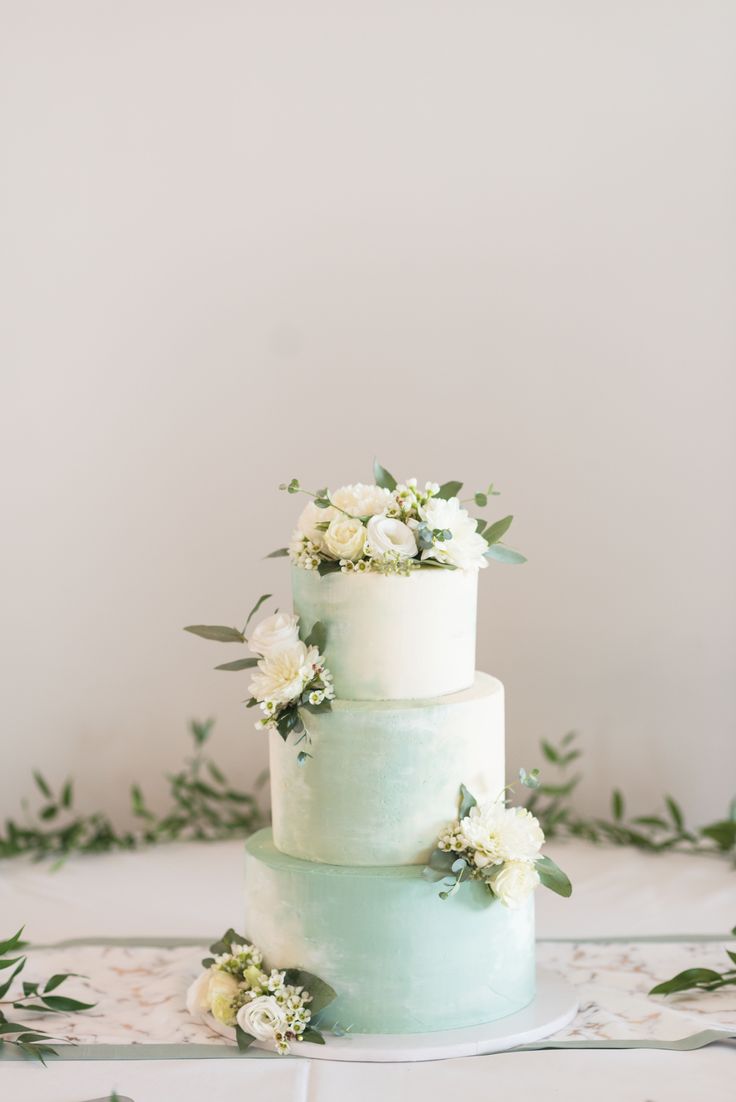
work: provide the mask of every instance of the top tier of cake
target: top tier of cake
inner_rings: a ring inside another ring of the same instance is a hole
[[[326,628],[325,660],[333,676],[336,697],[345,700],[396,700],[435,697],[462,691],[473,685],[475,668],[477,584],[479,572],[424,568],[403,576],[389,576],[373,573],[332,573],[321,576],[315,571],[292,567],[293,606],[306,632],[319,620]]]

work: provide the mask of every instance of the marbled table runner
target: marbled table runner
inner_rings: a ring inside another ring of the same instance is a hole
[[[78,972],[87,977],[66,981],[65,993],[97,1004],[93,1010],[83,1013],[45,1017],[33,1014],[33,1022],[62,1041],[81,1046],[166,1046],[168,1058],[187,1055],[185,1049],[177,1053],[170,1046],[195,1046],[226,1050],[235,1048],[189,1017],[183,1004],[187,987],[198,971],[207,947],[195,939],[188,945],[177,939],[168,944],[140,939],[135,943],[72,943],[30,949],[24,979],[44,979],[57,972]],[[577,991],[581,1009],[571,1025],[554,1036],[554,1043],[659,1042],[675,1042],[705,1030],[720,1029],[736,1035],[736,988],[732,987],[706,994],[684,994],[667,998],[647,996],[653,985],[689,967],[700,966],[723,970],[727,963],[723,941],[705,940],[538,942],[538,964],[563,976]],[[84,1058],[80,1048],[78,1057],[69,1048],[67,1058]],[[109,1049],[104,1058],[116,1058]]]

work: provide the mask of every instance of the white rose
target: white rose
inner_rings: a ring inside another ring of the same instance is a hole
[[[273,1040],[276,1032],[284,1032],[286,1027],[286,1016],[285,1011],[272,995],[263,995],[257,997],[240,1008],[237,1014],[237,1023],[243,1031],[261,1041]]]
[[[533,864],[522,861],[512,861],[503,865],[500,870],[493,878],[491,882],[493,892],[505,906],[511,909],[515,909],[521,906],[531,894],[540,882],[539,874]]]
[[[330,499],[337,508],[343,510],[354,517],[365,517],[383,513],[389,508],[393,501],[391,492],[376,485],[366,485],[359,483],[341,487],[329,495]]]
[[[298,617],[288,613],[276,613],[261,621],[254,629],[248,641],[249,649],[257,654],[264,655],[271,653],[286,646],[291,646],[299,641],[298,630]]]
[[[355,561],[362,557],[366,538],[366,529],[362,522],[339,513],[332,521],[324,535],[324,544],[327,551],[336,559]]]
[[[501,800],[492,804],[473,807],[468,815],[460,822],[460,832],[467,845],[474,850],[474,862],[477,867],[508,862],[525,861],[534,861],[538,855],[544,840],[544,835],[536,818],[525,808],[506,808]]]
[[[440,540],[431,548],[423,551],[422,559],[435,559],[465,570],[488,567],[488,562],[485,556],[488,544],[477,531],[477,523],[460,504],[456,496],[447,500],[432,497],[421,509],[422,518],[431,530],[450,531],[451,539]]]
[[[250,693],[259,701],[270,700],[278,704],[288,703],[297,698],[313,675],[313,667],[320,659],[317,647],[306,647],[304,643],[299,642],[266,655],[258,663],[257,672],[253,675],[249,688]]]
[[[323,509],[316,506],[312,500],[303,509],[297,523],[297,529],[310,540],[313,545],[320,551],[324,550],[324,538],[325,532],[317,527],[318,524],[328,524],[338,513],[332,506]]]
[[[392,519],[385,516],[372,516],[367,525],[367,539],[373,552],[380,556],[388,552],[394,552],[403,557],[414,557],[417,553],[418,548],[414,534],[410,527],[398,519]]]

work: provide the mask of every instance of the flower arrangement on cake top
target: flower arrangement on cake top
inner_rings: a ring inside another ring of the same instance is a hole
[[[263,715],[255,727],[277,730],[285,741],[292,732],[298,737],[298,742],[308,738],[299,710],[303,708],[313,712],[329,710],[334,696],[331,674],[322,655],[326,640],[326,630],[318,621],[304,639],[299,638],[299,616],[278,611],[258,623],[249,636],[245,634],[250,620],[271,594],[263,594],[251,611],[242,630],[226,626],[198,624],[185,627],[185,631],[216,642],[236,642],[247,645],[254,655],[219,665],[215,669],[232,672],[255,669],[249,687],[250,695],[246,707],[259,706]],[[298,756],[301,764],[309,755],[303,749]]]
[[[514,519],[510,515],[492,523],[472,516],[463,506],[471,503],[480,508],[487,506],[489,499],[499,494],[492,485],[462,501],[458,496],[463,483],[454,481],[444,483],[426,482],[421,489],[414,477],[401,484],[376,461],[374,467],[375,484],[347,485],[331,492],[326,487],[313,491],[305,490],[295,478],[279,487],[287,493],[306,493],[311,499],[300,515],[289,546],[272,553],[273,557],[287,554],[295,565],[322,573],[336,571],[404,574],[421,567],[472,570],[487,567],[489,559],[513,564],[526,562],[525,557],[501,542]]]
[[[325,1043],[323,1035],[314,1026],[318,1013],[336,997],[334,989],[316,976],[298,968],[266,968],[262,952],[230,928],[209,950],[215,955],[202,961],[204,970],[188,989],[186,1001],[187,1009],[191,1015],[206,1022],[208,1014],[222,1025],[234,1028],[239,1050],[244,1051],[256,1041],[282,1055],[288,1054],[295,1042]]]
[[[449,824],[442,833],[423,873],[426,879],[436,881],[449,878],[439,896],[446,900],[457,890],[463,880],[482,880],[489,892],[489,899],[497,899],[508,908],[515,909],[521,906],[540,883],[561,896],[569,897],[573,889],[569,879],[549,857],[540,855],[545,838],[538,821],[525,807],[508,807],[503,795],[497,800],[480,805],[465,786],[461,785],[458,818]],[[539,770],[528,773],[522,769],[519,774],[524,785],[531,788],[539,787]]]

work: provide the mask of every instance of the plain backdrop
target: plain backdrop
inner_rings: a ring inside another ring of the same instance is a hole
[[[370,0],[0,1],[0,123],[2,738],[0,811],[15,814],[36,766],[55,782],[73,774],[82,808],[104,807],[123,821],[132,779],[160,806],[167,772],[187,753],[187,720],[217,716],[213,752],[239,785],[249,785],[266,763],[265,741],[243,707],[248,677],[212,672],[238,653],[182,633],[187,622],[239,623],[259,593],[289,602],[286,562],[262,557],[287,541],[300,502],[276,491],[278,483],[297,474],[308,487],[369,479],[373,454],[399,476],[498,484],[493,515],[516,514],[512,541],[530,557],[525,567],[490,566],[481,577],[478,665],[506,682],[509,771],[541,764],[538,742],[576,728],[584,748],[580,807],[604,813],[614,784],[640,812],[671,790],[700,823],[723,814],[735,787],[735,596],[736,6],[728,0]]]

